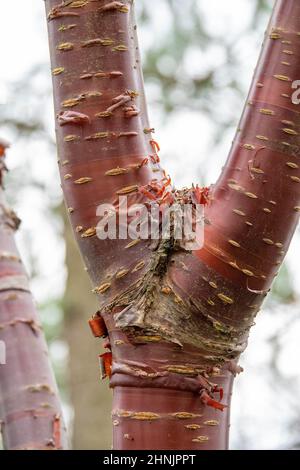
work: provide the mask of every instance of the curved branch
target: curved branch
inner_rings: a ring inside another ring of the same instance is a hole
[[[14,241],[13,232],[17,229],[20,222],[16,215],[7,205],[2,187],[2,180],[5,169],[4,158],[6,144],[0,140],[0,295],[0,345],[1,349],[0,366],[0,426],[5,449],[14,450],[20,449],[29,450],[50,450],[67,448],[66,430],[63,423],[62,414],[57,388],[48,357],[47,345],[42,330],[32,296],[29,289],[29,282]]]

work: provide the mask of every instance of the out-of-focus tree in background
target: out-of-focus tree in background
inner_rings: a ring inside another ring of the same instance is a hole
[[[87,327],[87,319],[98,309],[65,216],[56,165],[49,65],[43,2],[27,0],[22,7],[19,0],[10,0],[9,5],[2,5],[0,24],[0,43],[6,46],[1,58],[0,85],[0,134],[14,144],[7,158],[11,171],[6,181],[8,196],[24,222],[19,233],[19,243],[32,279],[32,285],[40,310],[73,438],[74,448],[92,449],[109,448],[111,439],[110,410],[111,394],[106,384],[100,383],[97,356],[101,351],[101,344],[93,339]],[[178,186],[189,185],[193,182],[208,184],[215,180],[228,151],[244,102],[272,5],[272,0],[209,0],[140,0],[137,4],[139,32],[151,121],[156,130],[156,139],[160,142],[165,166]],[[297,398],[300,388],[300,371],[298,366],[300,326],[299,253],[299,232],[273,289],[273,294],[258,319],[247,350],[241,361],[246,371],[236,380],[232,421],[231,447],[240,449],[263,448],[295,448],[299,443],[300,404]],[[11,25],[17,5],[19,12],[18,36]]]

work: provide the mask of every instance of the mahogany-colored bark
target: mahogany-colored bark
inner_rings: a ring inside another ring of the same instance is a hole
[[[14,231],[18,228],[19,221],[15,214],[7,205],[3,191],[4,153],[4,145],[0,140],[0,295],[0,337],[1,345],[5,345],[2,351],[5,357],[1,358],[5,364],[0,363],[0,426],[3,440],[4,448],[8,450],[54,450],[67,448],[67,440],[57,388],[49,360],[47,346],[34,302],[29,289],[29,281],[14,241]]]
[[[238,372],[237,360],[246,347],[250,328],[283,259],[298,221],[300,208],[299,113],[291,98],[291,85],[300,75],[297,47],[300,42],[300,8],[296,0],[277,0],[248,99],[230,155],[218,181],[207,193],[197,187],[177,192],[159,164],[158,148],[152,137],[147,115],[132,1],[86,0],[61,2],[46,0],[53,80],[59,162],[65,198],[74,232],[100,302],[100,313],[95,314],[95,321],[104,319],[109,337],[106,346],[112,350],[112,367],[109,353],[102,357],[104,375],[111,376],[110,384],[114,391],[114,447],[120,449],[227,449],[232,375]],[[148,204],[156,202],[163,210],[167,203],[189,204],[194,207],[195,202],[206,202],[205,246],[200,250],[192,253],[175,243],[173,231],[167,240],[99,240],[96,228],[99,218],[95,212],[99,204],[110,203],[121,213],[118,200],[119,195],[127,195],[129,207],[136,202]]]

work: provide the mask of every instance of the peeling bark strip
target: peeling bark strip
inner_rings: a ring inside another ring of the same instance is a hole
[[[82,125],[87,122],[90,122],[90,119],[87,115],[73,111],[63,111],[65,112],[61,112],[58,116],[58,121],[61,126],[63,125],[70,124],[77,124]]]
[[[62,415],[56,385],[47,355],[47,347],[38,316],[29,288],[28,278],[20,259],[13,237],[13,232],[17,227],[19,220],[7,206],[3,191],[0,187],[0,340],[6,344],[6,365],[0,365],[0,425],[4,448],[11,450],[24,449],[43,450],[62,449],[67,448],[66,432],[62,421],[57,421],[56,416]],[[5,168],[3,159],[5,154],[5,147],[0,139],[0,182]],[[55,434],[52,432],[55,421]]]
[[[196,187],[176,192],[159,163],[159,146],[152,138],[147,115],[132,2],[86,1],[76,4],[76,43],[59,50],[56,45],[73,44],[73,33],[64,28],[63,39],[56,15],[74,11],[72,3],[57,5],[55,0],[46,0],[52,69],[64,72],[52,74],[56,115],[64,116],[62,109],[76,107],[76,111],[91,120],[82,123],[66,122],[56,130],[63,189],[73,228],[100,303],[100,310],[108,331],[111,351],[102,358],[104,375],[111,376],[115,408],[149,416],[181,412],[202,415],[206,423],[218,421],[219,426],[210,425],[207,433],[196,432],[203,423],[192,421],[185,426],[177,424],[171,429],[167,419],[157,419],[147,428],[147,418],[137,426],[136,421],[119,418],[114,430],[114,446],[119,449],[160,448],[177,449],[222,449],[227,447],[230,395],[232,375],[240,371],[236,363],[247,344],[249,331],[283,259],[298,221],[300,208],[300,131],[299,110],[291,101],[291,82],[300,78],[300,67],[296,51],[300,43],[300,7],[296,0],[277,1],[248,99],[230,155],[218,181],[210,190]],[[156,201],[161,207],[170,202],[206,204],[205,246],[198,252],[187,252],[175,242],[173,223],[169,240],[121,240],[100,242],[96,236],[97,216],[92,210],[102,202],[114,204],[118,213],[123,209],[117,206],[117,195],[128,195],[128,207],[135,203]],[[66,26],[74,24],[74,18],[65,18]]]
[[[28,292],[30,291],[29,286],[29,284],[27,276],[23,275],[9,275],[11,276],[6,276],[0,277],[0,292],[10,290],[18,290]]]
[[[6,328],[15,326],[19,324],[23,324],[29,326],[34,333],[38,333],[40,328],[41,328],[41,325],[36,324],[34,319],[22,318],[15,318],[15,319],[5,323],[1,324],[0,325],[0,330],[2,330]]]
[[[129,10],[128,6],[124,3],[116,1],[114,1],[109,3],[108,3],[101,7],[100,10],[101,11],[109,11],[116,10],[125,13],[127,13]]]

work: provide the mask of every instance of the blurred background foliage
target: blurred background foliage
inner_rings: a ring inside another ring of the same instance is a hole
[[[14,144],[8,155],[8,165],[11,170],[5,182],[9,199],[23,220],[18,242],[32,281],[32,287],[39,306],[75,449],[109,449],[111,444],[110,408],[112,395],[106,384],[100,383],[97,356],[101,351],[101,345],[92,338],[87,326],[87,319],[98,309],[66,218],[58,176],[53,124],[52,97],[44,13],[39,1],[27,0],[33,6],[26,18],[38,27],[31,32],[33,45],[44,40],[42,59],[24,48],[28,63],[18,70],[18,57],[14,58],[16,72],[13,78],[0,71],[0,135]],[[273,2],[268,0],[230,0],[226,2],[197,0],[141,0],[136,4],[146,88],[152,125],[157,128],[156,138],[162,145],[162,158],[175,183],[181,186],[197,182],[208,184],[215,180],[226,157],[245,99]],[[275,282],[272,294],[259,317],[248,348],[241,361],[246,370],[236,381],[233,405],[231,447],[237,449],[266,448],[296,448],[299,442],[300,405],[297,399],[300,387],[298,362],[300,329],[298,268],[295,258],[299,254],[299,233],[289,255]],[[2,9],[1,19],[8,22],[20,4],[19,0],[11,0],[11,5]],[[25,20],[21,25],[20,37],[28,31]],[[3,56],[1,65],[10,64],[11,57]]]

